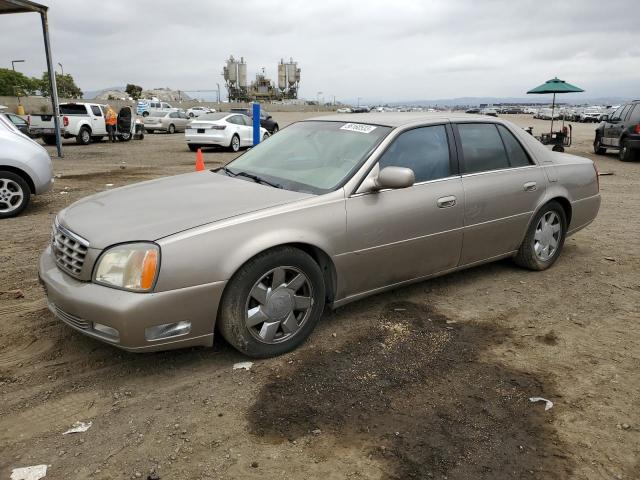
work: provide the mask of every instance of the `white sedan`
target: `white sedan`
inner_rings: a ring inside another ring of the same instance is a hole
[[[205,114],[217,112],[215,111],[217,110],[206,107],[197,106],[190,108],[189,108],[186,113],[190,118],[199,117]]]
[[[185,138],[190,150],[195,151],[199,148],[206,146],[218,146],[227,147],[234,152],[238,151],[243,147],[249,147],[253,146],[253,128],[252,121],[247,115],[236,113],[220,112],[202,115],[189,123],[185,132]],[[269,136],[268,130],[260,127],[260,135],[263,141]]]

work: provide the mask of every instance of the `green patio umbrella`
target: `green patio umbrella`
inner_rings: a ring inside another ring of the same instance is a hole
[[[543,84],[528,91],[527,94],[553,94],[552,112],[551,119],[551,132],[553,132],[553,115],[555,108],[555,97],[556,93],[561,93],[584,92],[584,90],[568,83],[556,77],[550,80],[549,80]]]

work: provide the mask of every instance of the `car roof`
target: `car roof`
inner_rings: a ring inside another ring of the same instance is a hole
[[[329,115],[310,118],[308,121],[336,121],[346,123],[359,123],[370,124],[393,127],[401,127],[407,125],[426,123],[453,122],[458,121],[471,121],[492,122],[502,123],[500,119],[493,117],[483,116],[454,112],[387,112],[385,113],[368,113],[344,115]]]

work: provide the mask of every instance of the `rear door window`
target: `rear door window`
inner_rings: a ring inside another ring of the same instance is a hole
[[[506,152],[503,143],[496,127],[494,124],[470,123],[466,123],[457,125],[459,134],[463,157],[463,170],[466,174],[507,168],[510,166]]]
[[[630,122],[636,123],[640,123],[640,103],[636,104],[632,113],[631,114],[630,119],[629,117]]]
[[[509,162],[511,167],[519,167],[531,165],[532,163],[529,157],[519,142],[514,136],[506,127],[499,125],[498,128],[506,149]]]
[[[93,105],[92,104],[91,109],[92,111],[95,116],[102,116],[102,113],[99,106]]]
[[[624,121],[626,118],[629,111],[633,108],[633,104],[630,104],[625,106],[620,115],[621,120]]]
[[[451,175],[449,147],[445,125],[438,125],[413,129],[399,135],[385,152],[379,162],[380,169],[390,166],[409,168],[414,172],[416,183],[447,177]]]
[[[65,105],[60,105],[60,113],[63,115],[87,115],[87,107],[83,104],[67,104]]]

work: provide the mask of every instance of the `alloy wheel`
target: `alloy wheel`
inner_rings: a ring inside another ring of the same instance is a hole
[[[240,146],[240,142],[238,137],[236,136],[235,135],[232,139],[232,148],[234,152],[237,152],[239,150]]]
[[[0,178],[0,213],[6,214],[10,213],[19,208],[22,203],[24,197],[24,193],[20,185],[16,182],[10,179]]]
[[[290,266],[284,266],[272,269],[261,277],[252,287],[246,302],[245,315],[245,324],[252,336],[262,343],[273,344],[286,341],[298,333],[310,316],[313,305],[313,290],[308,277],[298,268]]]
[[[553,211],[547,211],[540,219],[536,227],[533,243],[534,251],[539,260],[546,262],[554,256],[558,248],[562,233],[562,224],[559,215]]]

